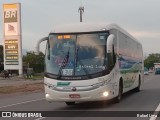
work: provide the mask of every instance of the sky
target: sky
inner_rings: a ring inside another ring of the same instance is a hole
[[[83,5],[85,10],[84,9],[83,20],[85,22],[94,22],[99,23],[103,22],[110,23],[114,23],[118,25],[124,29],[136,38],[143,46],[144,52],[145,54],[156,53],[160,53],[160,0],[0,0],[0,44],[3,44],[3,36],[2,9],[2,5],[8,3],[14,3],[21,2],[21,9],[22,31],[22,48],[31,51],[35,50],[36,43],[40,38],[48,36],[48,33],[53,30],[54,26],[57,26],[63,24],[67,24],[79,22],[79,15],[78,10],[79,6]],[[45,42],[41,46],[41,50],[44,51],[45,47]]]

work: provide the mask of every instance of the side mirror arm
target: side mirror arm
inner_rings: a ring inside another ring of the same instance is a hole
[[[113,51],[113,45],[114,35],[113,34],[109,35],[109,36],[107,40],[107,53],[112,53]]]
[[[40,46],[41,42],[48,40],[48,37],[45,37],[41,39],[37,42],[36,46],[36,50],[35,54],[38,55],[40,50]]]

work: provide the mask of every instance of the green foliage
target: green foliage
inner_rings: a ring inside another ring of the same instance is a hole
[[[154,63],[160,63],[160,54],[156,53],[158,54],[150,54],[144,61],[144,66],[148,68],[148,69],[152,67],[154,67]]]
[[[0,63],[3,62],[3,47],[4,46],[0,45]]]
[[[23,61],[24,65],[28,67],[33,68],[33,69],[35,73],[39,73],[44,71],[44,61],[45,57],[43,53],[41,51],[39,55],[35,55],[35,53],[33,52],[27,52],[27,55],[25,56],[23,56]]]

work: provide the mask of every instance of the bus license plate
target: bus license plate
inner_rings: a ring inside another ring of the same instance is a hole
[[[80,95],[78,94],[69,94],[69,97],[72,98],[80,98]]]

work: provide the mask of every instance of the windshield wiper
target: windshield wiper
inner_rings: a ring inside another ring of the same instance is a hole
[[[63,68],[65,68],[68,63],[70,51],[69,53],[70,49],[70,48],[69,46],[67,54],[64,58],[61,64],[60,68],[58,72],[58,77],[56,78],[60,79],[60,76],[61,78]]]
[[[85,66],[84,65],[81,61],[81,60],[78,59],[78,51],[79,49],[77,47],[75,58],[76,58],[76,62],[74,63],[76,63],[75,68],[76,71],[77,63],[79,62],[81,66]],[[92,78],[91,77],[88,72],[86,68],[82,67],[87,76],[88,78]]]

